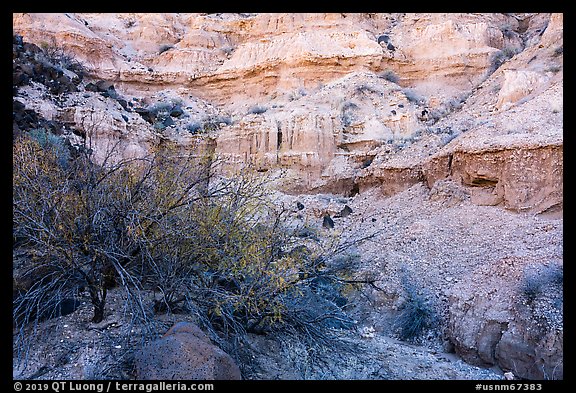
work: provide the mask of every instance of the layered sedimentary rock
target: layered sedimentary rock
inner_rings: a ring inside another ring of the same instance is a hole
[[[513,32],[519,23],[514,17],[497,14],[250,14],[13,14],[14,31],[35,43],[56,43],[69,49],[85,62],[96,76],[132,86],[135,90],[153,89],[163,85],[186,85],[201,97],[229,104],[238,97],[252,99],[280,91],[315,86],[360,70],[379,71],[389,67],[401,73],[404,83],[415,85],[439,77],[450,88],[471,87],[469,79],[484,74],[489,65],[491,55],[506,46],[521,46],[519,36]]]
[[[72,127],[88,127],[107,145],[122,139],[130,157],[146,153],[158,140],[173,139],[183,146],[192,141],[187,130],[204,128],[192,124],[203,120],[201,100],[214,105],[212,112],[224,112],[229,118],[206,134],[216,153],[228,159],[231,166],[252,165],[259,171],[286,171],[285,191],[293,192],[332,192],[350,194],[372,187],[380,187],[384,196],[393,194],[423,180],[432,187],[435,180],[450,177],[471,189],[472,200],[480,204],[499,204],[514,210],[539,212],[562,205],[562,98],[563,18],[561,14],[193,14],[13,14],[14,32],[46,49],[58,45],[80,59],[91,77],[111,82],[127,101],[138,98],[140,107],[161,104],[167,90],[180,102],[185,116],[165,124],[145,123],[133,112],[91,99],[77,100],[61,108],[45,102],[30,104],[53,118],[62,119]]]

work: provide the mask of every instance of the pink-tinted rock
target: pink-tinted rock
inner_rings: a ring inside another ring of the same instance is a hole
[[[211,343],[208,337],[203,333],[199,327],[189,322],[179,322],[169,329],[163,337],[148,344],[135,354],[135,364],[138,379],[149,380],[238,380],[242,379],[240,369],[231,357],[221,349]]]

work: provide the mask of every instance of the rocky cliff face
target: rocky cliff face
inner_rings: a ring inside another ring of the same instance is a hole
[[[480,209],[505,209],[509,221],[513,214],[561,219],[563,206],[563,14],[292,14],[288,13],[266,14],[26,14],[14,13],[12,30],[25,42],[14,42],[14,133],[39,126],[66,136],[73,145],[88,140],[97,161],[104,161],[111,150],[117,159],[142,156],[164,142],[173,142],[187,150],[215,153],[224,159],[224,170],[249,165],[256,171],[282,175],[278,184],[286,196],[324,199],[325,194],[348,200],[355,211],[365,208],[353,199],[375,206],[399,203],[417,190],[420,206],[432,202],[468,215],[474,211],[470,204]],[[463,358],[473,363],[500,366],[527,378],[561,377],[562,329],[547,322],[532,326],[531,317],[542,317],[532,306],[489,292],[507,280],[492,278],[473,297],[466,297],[471,284],[492,273],[477,268],[487,261],[477,254],[464,252],[436,267],[441,271],[456,270],[466,284],[448,288],[444,294],[449,340]],[[513,265],[514,294],[520,293],[525,266],[547,266],[548,261],[531,262],[529,249]],[[59,66],[47,53],[69,56],[81,62],[86,75]],[[506,244],[488,263],[498,271],[515,251]],[[410,239],[419,239],[427,227],[417,227],[419,222],[407,224]],[[341,210],[318,209],[312,219]],[[427,255],[423,250],[422,259],[438,259],[436,247]],[[374,211],[361,219],[373,223],[380,212]],[[499,303],[494,315],[487,313],[492,301]],[[402,239],[386,244],[392,248],[406,240]],[[496,212],[485,214],[498,221]],[[561,237],[561,224],[554,231]]]
[[[117,92],[150,105],[166,98],[166,91],[189,107],[186,114],[200,119],[206,108],[198,108],[198,100],[213,106],[213,111],[230,116],[215,135],[217,152],[235,164],[246,161],[262,171],[284,169],[288,174],[284,189],[292,193],[328,191],[349,194],[368,187],[380,187],[387,196],[423,180],[430,186],[439,178],[451,177],[472,188],[475,201],[481,204],[502,204],[509,209],[539,211],[562,207],[562,15],[536,14],[13,14],[14,32],[41,47],[60,46],[83,62],[91,77],[112,82]],[[129,154],[144,154],[159,136],[140,117],[104,100],[79,99],[56,111],[70,123],[90,122],[110,139],[112,134],[123,135]],[[172,138],[187,143],[185,124],[181,121],[167,131],[176,130]],[[512,161],[505,157],[519,148],[533,153],[534,159],[522,154]],[[478,166],[478,158],[491,156],[491,162]],[[545,156],[556,162],[554,169],[547,165]],[[44,112],[56,113],[44,105]],[[545,170],[533,172],[544,164]]]

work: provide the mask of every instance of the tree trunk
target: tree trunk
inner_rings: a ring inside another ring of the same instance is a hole
[[[98,290],[98,289],[92,286],[89,289],[91,300],[93,307],[93,315],[92,322],[97,323],[101,322],[104,318],[104,314],[106,298],[106,288],[103,287],[101,297]]]

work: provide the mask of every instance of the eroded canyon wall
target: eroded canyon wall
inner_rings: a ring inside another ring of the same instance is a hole
[[[142,155],[161,139],[173,139],[184,148],[194,140],[189,134],[190,125],[207,113],[224,115],[227,120],[212,128],[206,137],[215,141],[215,151],[233,166],[248,163],[260,171],[286,171],[284,190],[293,193],[333,192],[351,195],[368,187],[381,187],[383,195],[391,195],[423,180],[431,187],[435,180],[450,177],[471,188],[473,200],[481,204],[501,204],[508,209],[539,212],[562,207],[562,158],[563,14],[326,14],[322,13],[232,14],[53,14],[13,14],[13,32],[42,48],[59,47],[81,60],[91,78],[111,83],[131,108],[84,93],[57,105],[47,100],[30,99],[26,104],[49,117],[66,121],[70,126],[93,128],[100,145],[114,146],[121,139],[126,156]],[[161,125],[142,120],[142,110],[169,100],[180,103],[185,115]]]

